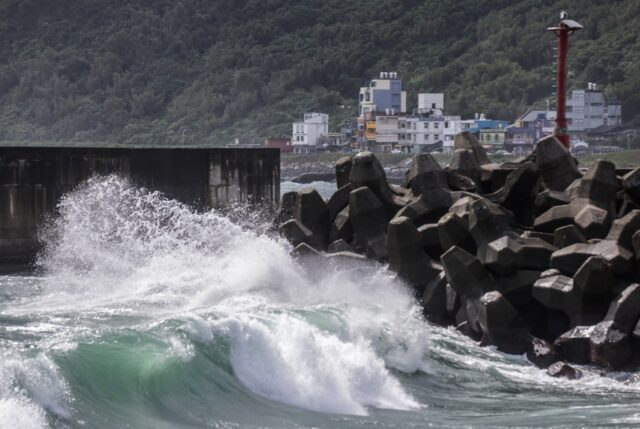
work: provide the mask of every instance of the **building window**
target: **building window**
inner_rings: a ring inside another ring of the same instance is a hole
[[[429,134],[424,134],[424,138],[425,140],[429,140]]]
[[[432,109],[435,109],[436,107],[436,103],[432,103]]]
[[[435,122],[437,123],[434,123],[434,129],[438,129],[439,127],[439,123]]]
[[[449,122],[447,121],[446,120],[444,124],[445,128],[449,128]]]

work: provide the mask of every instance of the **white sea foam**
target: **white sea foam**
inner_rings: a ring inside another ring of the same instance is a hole
[[[425,358],[428,330],[408,290],[392,278],[385,268],[359,261],[342,263],[331,261],[302,265],[290,256],[290,246],[282,241],[242,228],[216,212],[197,213],[156,193],[144,192],[115,177],[95,178],[62,200],[60,207],[61,216],[42,233],[48,246],[39,263],[48,273],[42,296],[23,306],[23,310],[75,315],[107,317],[114,314],[146,318],[156,325],[167,319],[184,320],[193,340],[214,341],[223,336],[229,339],[231,350],[230,362],[238,380],[253,392],[274,400],[317,411],[364,415],[369,407],[411,409],[420,406],[403,388],[393,370],[410,372],[430,370]],[[168,332],[167,343],[171,352],[181,360],[187,361],[193,357],[193,349],[186,339]]]
[[[0,428],[42,429],[48,427],[45,411],[27,398],[20,396],[0,398]]]
[[[44,355],[40,354],[34,357],[26,358],[9,351],[4,351],[0,357],[0,428],[44,428],[48,427],[46,416],[47,412],[62,418],[70,418],[66,402],[67,396],[67,388],[54,363]]]

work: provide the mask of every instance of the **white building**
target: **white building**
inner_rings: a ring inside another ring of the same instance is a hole
[[[399,143],[399,116],[376,116],[376,150],[387,152],[392,151]]]
[[[456,134],[462,131],[462,122],[460,116],[409,116],[399,119],[399,143],[402,145],[412,145],[414,153],[419,153],[427,151],[436,150],[450,151],[453,147],[453,141]]]
[[[292,141],[293,151],[296,154],[315,152],[318,146],[322,141],[322,136],[328,135],[328,131],[329,115],[321,113],[306,113],[304,116],[304,121],[293,123]]]
[[[588,131],[603,126],[614,126],[621,125],[622,121],[621,105],[617,104],[607,104],[603,93],[595,83],[588,83],[588,90],[573,90],[570,98],[567,99],[567,118],[569,131],[575,131],[579,132]]]
[[[419,93],[418,96],[418,114],[430,113],[434,116],[443,116],[444,110],[444,93]]]

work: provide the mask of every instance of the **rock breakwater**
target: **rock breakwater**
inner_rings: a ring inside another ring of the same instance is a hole
[[[455,152],[449,166],[443,169],[429,153],[414,156],[402,186],[389,184],[384,170],[373,153],[365,152],[338,160],[335,171],[339,188],[326,202],[312,187],[284,195],[275,226],[295,247],[295,253],[305,258],[334,257],[359,259],[366,257],[384,263],[411,287],[423,306],[425,317],[435,323],[455,328],[485,345],[493,345],[505,353],[526,354],[530,361],[553,375],[577,378],[581,373],[568,364],[594,364],[613,370],[634,369],[640,367],[640,272],[640,168],[624,173],[608,161],[598,161],[584,172],[558,140],[551,136],[540,140],[533,155],[517,164],[492,165],[478,141],[469,133],[456,135]]]

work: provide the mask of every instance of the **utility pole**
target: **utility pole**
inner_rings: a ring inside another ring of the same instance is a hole
[[[568,132],[566,113],[566,87],[567,69],[568,37],[576,31],[583,29],[583,26],[575,21],[568,19],[568,12],[562,11],[560,15],[561,20],[557,26],[548,28],[547,30],[554,32],[558,40],[557,76],[556,89],[556,126],[554,130],[554,136],[559,139],[566,148],[570,150],[570,136]]]

